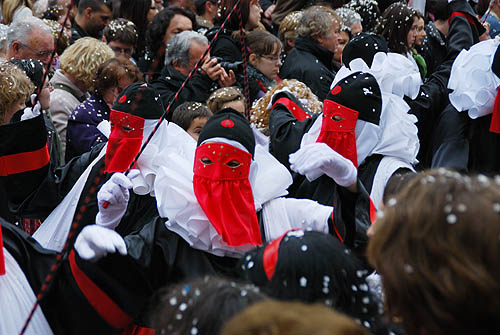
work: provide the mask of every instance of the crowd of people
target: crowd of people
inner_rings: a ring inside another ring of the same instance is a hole
[[[500,251],[500,180],[500,132],[500,1],[434,0],[420,1],[364,0],[0,0],[0,334],[244,335],[311,334],[463,334],[500,332],[498,255]]]

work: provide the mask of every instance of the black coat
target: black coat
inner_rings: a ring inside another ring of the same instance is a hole
[[[167,116],[167,120],[171,121],[171,116],[176,107],[185,102],[191,101],[203,103],[205,104],[212,91],[218,88],[218,85],[205,74],[197,73],[187,83],[178,97],[177,101],[173,103]],[[186,77],[175,69],[172,64],[170,64],[163,68],[161,75],[158,79],[154,80],[151,84],[158,92],[165,108],[173,101],[176,93],[182,85]]]
[[[296,40],[296,46],[287,55],[279,73],[280,79],[295,79],[300,81],[307,85],[318,98],[322,102],[326,97],[335,76],[333,60],[333,53],[320,45],[316,42],[308,38],[298,37]]]

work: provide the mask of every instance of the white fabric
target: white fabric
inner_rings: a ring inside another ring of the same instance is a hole
[[[382,92],[392,93],[402,98],[405,95],[413,99],[417,98],[422,82],[419,70],[417,65],[401,54],[379,52],[375,54],[371,67],[368,67],[364,60],[360,58],[353,59],[349,65],[350,69],[343,65],[337,73],[331,87],[332,88],[341,80],[353,73],[359,71],[370,73],[376,78]]]
[[[492,113],[498,86],[500,86],[500,79],[492,72],[491,67],[495,52],[500,42],[500,35],[495,38],[475,44],[468,50],[462,50],[453,63],[448,84],[448,88],[454,90],[449,95],[450,102],[459,112],[468,111],[469,116],[473,119]]]
[[[267,241],[273,240],[279,237],[288,230],[292,228],[301,228],[307,230],[311,230],[328,233],[328,220],[332,212],[333,208],[329,206],[325,206],[309,199],[277,198],[265,203],[262,211],[264,230]]]
[[[111,131],[111,123],[107,120],[103,120],[97,125],[97,129],[107,138],[109,138]]]
[[[259,131],[254,123],[251,123],[250,125],[255,138],[256,145],[260,145],[261,146],[268,151],[269,151],[269,145],[270,141],[269,137],[265,135],[260,131]]]
[[[81,258],[93,262],[97,261],[108,254],[112,254],[117,252],[123,255],[127,255],[127,248],[124,240],[116,231],[97,225],[89,225],[84,227],[78,236],[75,243],[75,249]]]
[[[25,108],[21,117],[21,121],[28,120],[40,115],[41,109],[41,105],[39,101],[38,101],[34,107],[27,107]],[[32,94],[30,99],[32,104],[33,104],[36,99],[37,95],[36,94]]]
[[[199,204],[194,193],[193,184],[193,177],[194,155],[190,155],[185,151],[179,151],[176,146],[181,145],[182,138],[176,137],[157,158],[158,162],[155,183],[155,195],[160,216],[170,219],[166,223],[167,228],[178,234],[194,248],[206,251],[219,256],[227,256],[238,257],[254,247],[250,245],[238,247],[228,246],[212,226]],[[287,194],[286,190],[292,182],[292,178],[288,170],[275,159],[264,147],[257,145],[255,149],[255,153],[251,168],[249,180],[251,185],[257,211],[265,203],[272,199]],[[234,142],[223,138],[217,139],[213,138],[208,141],[218,140],[224,143]],[[240,145],[240,149],[247,150]]]
[[[26,277],[15,259],[6,248],[2,248],[5,258],[6,274],[0,277],[0,313],[1,317],[0,328],[0,334],[11,335],[19,334],[36,300],[36,296],[28,282]],[[27,335],[52,335],[53,333],[39,305],[25,333]]]
[[[398,158],[386,156],[384,156],[379,164],[375,174],[371,191],[370,196],[374,205],[378,210],[382,201],[385,188],[386,185],[391,176],[400,168],[405,168],[409,169],[414,172],[416,172],[412,165]]]
[[[65,197],[61,203],[57,206],[32,236],[45,248],[60,252],[63,247],[70,229],[75,213],[78,202],[91,170],[96,163],[105,155],[107,146],[106,144],[99,154],[81,175],[69,193]]]

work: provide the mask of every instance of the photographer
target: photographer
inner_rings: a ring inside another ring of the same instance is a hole
[[[175,94],[181,86],[184,81],[208,47],[208,40],[202,35],[192,31],[185,31],[172,37],[167,46],[165,62],[165,66],[162,71],[160,78],[151,83],[159,93],[165,108],[173,101]],[[233,71],[226,72],[223,67],[217,64],[217,58],[210,58],[208,54],[197,74],[192,77],[182,91],[177,100],[171,107],[171,111],[184,102],[188,101],[192,101],[205,103],[211,92],[220,87],[228,87],[235,83],[235,75]],[[166,119],[170,121],[170,114]]]

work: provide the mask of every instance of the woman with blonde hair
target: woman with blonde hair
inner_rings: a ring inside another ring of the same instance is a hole
[[[90,96],[88,92],[95,87],[95,80],[99,66],[115,56],[111,48],[104,43],[94,38],[87,37],[79,39],[72,45],[66,49],[59,59],[60,63],[60,68],[55,73],[51,81],[54,90],[51,94],[51,105],[50,112],[57,130],[61,139],[62,152],[66,152],[66,130],[69,116],[77,106]]]
[[[0,64],[0,124],[4,124],[9,123],[13,115],[18,111],[23,109],[27,100],[32,92],[34,91],[35,87],[31,80],[27,77],[23,71],[13,64],[3,60]]]
[[[26,17],[32,16],[32,12],[33,2],[30,0],[3,0],[2,7],[2,23],[6,25],[10,25],[14,21],[21,18]]]

